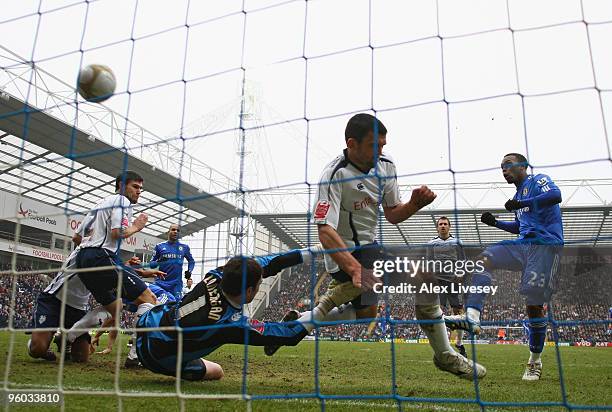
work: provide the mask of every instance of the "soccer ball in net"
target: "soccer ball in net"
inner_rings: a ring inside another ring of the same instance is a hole
[[[78,79],[78,92],[85,100],[98,103],[106,100],[112,96],[116,87],[116,79],[112,70],[107,66],[96,64],[92,64],[81,69]]]

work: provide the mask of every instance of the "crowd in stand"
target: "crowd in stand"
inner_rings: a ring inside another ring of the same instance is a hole
[[[552,307],[548,308],[555,319],[561,322],[557,328],[560,341],[612,341],[612,328],[609,323],[587,324],[578,324],[579,321],[604,320],[609,318],[609,309],[612,303],[611,275],[605,271],[593,271],[580,274],[570,267],[566,267],[561,270],[557,280],[558,284]],[[341,340],[378,339],[390,338],[417,339],[424,337],[418,325],[411,322],[415,319],[413,295],[389,295],[388,302],[381,301],[379,307],[379,318],[374,324],[347,324],[320,328],[318,332],[320,337]],[[498,286],[497,294],[489,296],[483,312],[483,320],[496,323],[484,329],[479,338],[494,340],[500,339],[517,340],[527,339],[522,325],[526,319],[524,297],[519,293],[520,273],[507,271],[497,271],[494,276],[493,285]],[[294,308],[305,310],[310,309],[311,287],[312,281],[310,273],[304,273],[300,267],[293,269],[289,286],[285,285],[263,313],[263,320],[279,320],[287,310]],[[321,283],[318,293],[323,293],[329,280]],[[553,340],[552,328],[549,328],[549,340]],[[506,330],[506,325],[515,327]],[[464,281],[469,285],[469,278]]]
[[[561,341],[612,341],[612,332],[610,324],[578,324],[579,321],[608,319],[612,296],[610,274],[604,271],[596,271],[578,274],[570,269],[560,271],[558,291],[553,301],[552,312],[555,319],[562,322],[577,322],[560,324],[557,329]],[[379,319],[371,324],[348,324],[318,328],[319,336],[330,339],[346,340],[398,338],[417,339],[424,337],[418,325],[410,322],[415,320],[413,295],[389,295],[388,302],[382,301],[379,306]],[[519,293],[520,274],[515,272],[496,272],[493,284],[499,287],[497,293],[489,297],[483,313],[483,320],[497,323],[481,333],[480,339],[525,339],[521,321],[525,319],[523,298]],[[310,290],[323,275],[322,269],[314,277],[308,268],[296,267],[281,277],[280,290],[271,300],[261,319],[278,321],[289,308],[310,309],[312,297],[324,293],[330,280],[329,275],[320,281],[319,290],[313,295]],[[25,328],[29,326],[37,295],[52,279],[46,275],[18,274],[15,298],[15,311],[13,323],[15,328]],[[0,275],[0,327],[7,327],[12,296],[13,275]],[[131,327],[133,323],[133,313],[123,312],[122,327]],[[517,320],[509,326],[516,327],[500,336],[500,329],[504,329],[509,320]],[[18,272],[31,272],[32,268],[19,265]],[[2,271],[10,268],[0,265]],[[395,323],[388,320],[407,323]]]
[[[27,273],[14,276],[18,279],[15,291],[15,312],[13,324],[15,328],[25,328],[29,326],[37,295],[49,283],[50,278],[44,275],[36,274],[26,274],[33,271],[33,267],[22,265],[16,265],[16,272],[23,272]],[[8,323],[13,292],[13,275],[0,275],[0,327],[6,327]],[[0,264],[0,271],[11,271],[11,264]]]

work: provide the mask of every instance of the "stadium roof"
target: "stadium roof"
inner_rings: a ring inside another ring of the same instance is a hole
[[[46,110],[26,104],[14,96],[3,91],[0,101],[0,182],[3,190],[16,193],[75,212],[83,212],[88,210],[104,197],[114,192],[114,176],[125,168],[138,172],[145,180],[145,190],[139,202],[138,212],[145,211],[149,216],[149,223],[144,231],[152,235],[158,236],[166,232],[170,223],[181,222],[183,235],[187,235],[239,215],[241,211],[230,203],[200,188],[212,182],[205,182],[199,187],[168,172],[173,168],[146,161],[134,155],[139,147],[126,147],[126,138],[122,148],[116,147],[50,114]],[[140,153],[147,149],[151,152],[166,151],[166,145],[153,143],[148,146],[140,144]]]
[[[398,225],[392,225],[383,218],[378,240],[389,246],[414,245],[423,245],[436,236],[435,221],[439,216],[448,216],[452,222],[452,233],[463,241],[466,245],[483,246],[516,236],[480,223],[480,215],[486,211],[490,211],[504,221],[514,219],[513,215],[504,210],[487,210],[471,209],[472,210],[441,210],[421,211]],[[612,245],[612,221],[610,214],[611,206],[598,206],[596,207],[567,207],[562,209],[565,239],[567,244],[588,245]],[[306,213],[295,213],[293,214],[260,214],[251,216],[269,230],[284,243],[292,248],[301,248],[318,243],[317,226],[309,223]]]

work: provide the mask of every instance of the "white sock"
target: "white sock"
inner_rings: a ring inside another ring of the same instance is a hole
[[[459,346],[463,345],[462,338],[463,340],[464,331],[459,329],[457,330],[456,331],[456,345]]]
[[[455,352],[451,347],[446,328],[444,322],[436,322],[438,323],[420,324],[421,328],[429,339],[429,343],[436,356],[444,352]],[[422,320],[431,320],[442,319],[442,311],[439,305],[418,305],[416,309],[417,315],[417,319]]]
[[[344,304],[339,307],[333,309],[325,316],[324,320],[327,321],[356,320],[356,311],[352,304]]]
[[[143,303],[138,306],[136,314],[138,319],[146,312],[155,306],[156,305],[154,305],[150,303]]]
[[[468,307],[466,312],[467,318],[476,322],[480,323],[480,311],[474,308],[470,307]]]
[[[128,352],[127,358],[133,360],[139,358],[137,357],[136,346],[136,340],[137,338],[135,333],[133,333],[132,336],[133,339],[132,344]]]
[[[309,332],[313,330],[315,325],[312,322],[313,320],[320,321],[324,320],[324,316],[322,311],[316,306],[312,311],[308,311],[300,313],[300,317],[296,320],[303,324],[304,328]]]
[[[150,303],[142,303],[137,307],[136,317],[134,327],[136,327],[138,321],[142,315],[155,306]],[[132,337],[132,345],[128,353],[128,359],[137,359],[136,343],[137,339],[137,333],[133,331],[131,335]]]
[[[75,339],[87,332],[81,330],[86,329],[88,330],[100,325],[109,318],[112,316],[103,306],[100,306],[90,311],[84,316],[71,327],[66,334],[66,341],[70,343],[74,342]],[[73,331],[78,329],[82,331]]]
[[[541,353],[537,353],[531,352],[530,353],[529,363],[542,363],[541,358]]]

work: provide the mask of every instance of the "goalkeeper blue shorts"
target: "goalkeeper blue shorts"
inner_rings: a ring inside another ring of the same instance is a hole
[[[136,345],[138,358],[144,367],[155,373],[176,377],[177,371],[177,356],[166,357],[163,359],[155,358],[155,352],[156,340],[148,338],[147,333],[138,333]],[[195,381],[203,380],[206,373],[206,367],[203,359],[199,358],[183,362],[181,370],[181,378],[186,380]]]

